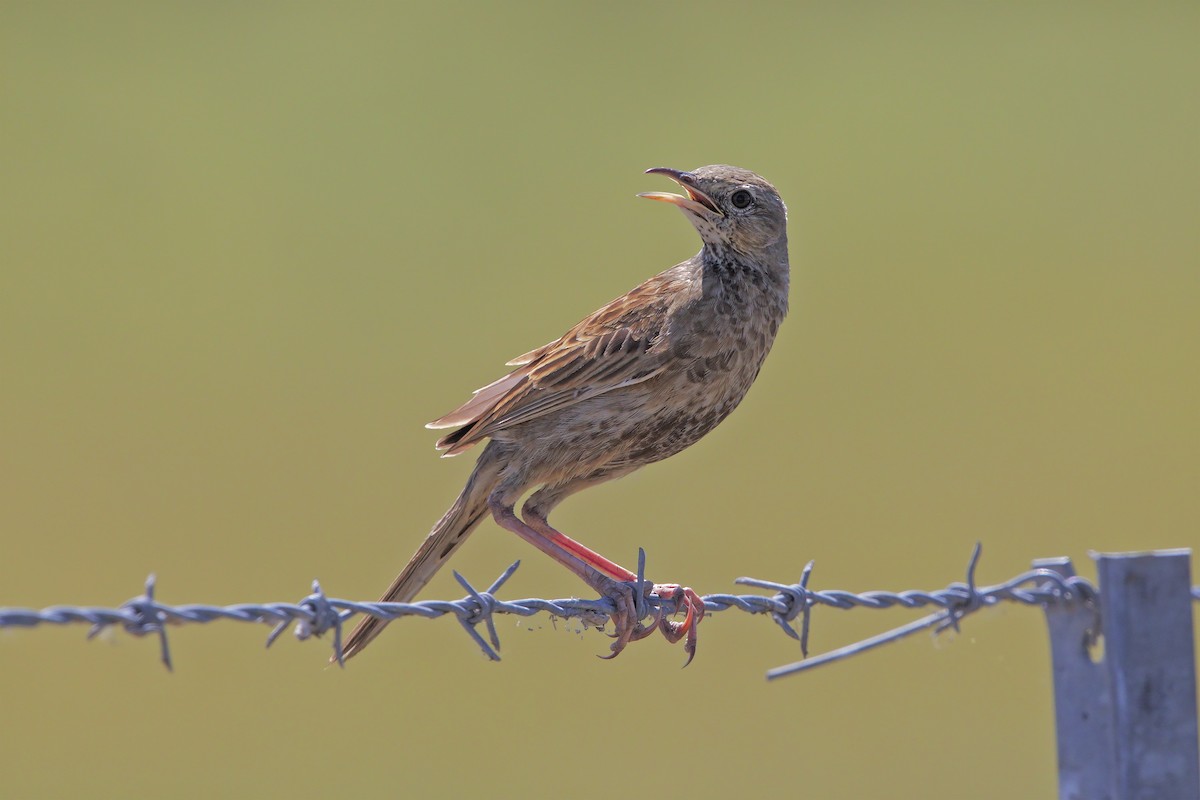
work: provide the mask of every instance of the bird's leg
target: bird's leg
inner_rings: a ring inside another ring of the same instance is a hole
[[[615,631],[610,654],[604,658],[613,658],[621,652],[630,641],[636,641],[651,635],[662,620],[661,610],[657,613],[653,622],[647,626],[643,625],[636,610],[637,600],[635,593],[638,589],[637,575],[555,529],[550,525],[531,500],[524,507],[522,513],[525,523],[548,542],[552,542],[612,578],[599,584],[586,581],[592,588],[613,601],[617,609],[612,618]],[[646,587],[647,592],[653,592],[655,587]]]
[[[613,618],[617,633],[610,658],[620,653],[628,642],[645,638],[657,627],[669,642],[676,643],[686,634],[685,651],[687,655],[685,666],[690,663],[695,653],[698,626],[705,613],[704,603],[692,589],[674,584],[653,584],[651,593],[666,599],[682,598],[682,603],[677,602],[677,607],[687,609],[684,622],[675,622],[665,618],[660,609],[656,616],[656,622],[647,628],[634,616],[620,615],[622,619]],[[540,507],[536,493],[523,507],[522,515],[527,526],[548,540],[554,542],[580,559],[621,582],[620,586],[626,590],[619,599],[604,588],[589,584],[598,591],[613,599],[620,610],[625,603],[631,612],[634,600],[630,584],[636,585],[637,575],[613,562],[557,530],[548,523],[546,511]]]
[[[611,647],[613,656],[619,653],[629,642],[643,638],[653,632],[659,621],[657,617],[654,624],[646,626],[641,625],[636,609],[634,582],[637,576],[555,530],[551,536],[533,528],[517,516],[511,503],[507,503],[502,496],[493,495],[489,500],[489,506],[497,523],[536,547],[575,574],[589,586],[614,602],[616,609],[611,618],[617,631],[616,640]]]

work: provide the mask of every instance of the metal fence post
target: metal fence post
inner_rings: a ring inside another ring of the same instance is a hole
[[[1196,675],[1190,578],[1190,550],[1171,550],[1140,554],[1101,554],[1096,556],[1100,586],[1107,672],[1110,685],[1116,797],[1125,800],[1193,798],[1200,800],[1200,740],[1197,729]]]
[[[1091,655],[1093,643],[1100,632],[1100,619],[1096,609],[1077,602],[1060,602],[1043,605],[1050,634],[1057,744],[1059,800],[1115,800],[1109,754],[1112,738],[1107,675],[1103,664],[1094,662]],[[1070,558],[1036,559],[1032,567],[1053,570],[1066,578],[1076,574]]]
[[[1071,602],[1047,604],[1046,613],[1051,640],[1058,752],[1060,800],[1200,800],[1200,745],[1197,734],[1196,681],[1188,549],[1137,554],[1098,554],[1100,610]],[[1069,559],[1045,559],[1033,564],[1069,577],[1075,573]],[[1103,635],[1102,655],[1095,640]]]

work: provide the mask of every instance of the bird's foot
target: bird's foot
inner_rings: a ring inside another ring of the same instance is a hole
[[[677,611],[681,607],[687,611],[683,622],[672,621],[659,613],[658,626],[666,639],[671,643],[675,643],[686,636],[684,648],[687,656],[684,666],[690,664],[695,655],[698,627],[705,614],[705,603],[693,589],[675,584],[660,584],[653,587],[653,593],[664,599],[676,599]]]
[[[636,583],[611,581],[607,581],[602,593],[613,602],[617,610],[609,617],[616,629],[612,636],[615,640],[610,647],[610,654],[601,658],[609,659],[614,658],[622,652],[629,642],[645,638],[653,633],[661,620],[661,610],[656,613],[654,621],[648,626],[643,625],[637,610]],[[647,583],[645,589],[647,596],[654,588]]]
[[[686,611],[684,621],[677,622],[665,617],[661,608],[656,611],[652,622],[645,626],[637,614],[636,583],[614,581],[604,587],[603,594],[614,602],[617,611],[610,617],[616,631],[612,635],[615,640],[610,647],[610,654],[601,658],[610,659],[620,654],[630,642],[644,639],[658,629],[670,643],[675,643],[687,636],[684,648],[687,656],[684,666],[690,664],[695,654],[697,639],[697,628],[705,613],[705,605],[699,595],[690,588],[674,584],[661,584],[647,585],[645,589],[647,596],[655,595],[663,599],[675,599],[677,608]]]

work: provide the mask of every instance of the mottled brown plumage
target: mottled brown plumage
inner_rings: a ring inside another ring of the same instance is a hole
[[[590,315],[558,339],[509,361],[514,371],[477,391],[465,404],[427,426],[454,429],[436,444],[449,457],[489,439],[465,488],[381,600],[405,602],[413,598],[490,510],[497,522],[561,562],[595,589],[617,601],[615,653],[655,629],[642,626],[633,611],[631,573],[552,529],[545,518],[556,505],[575,491],[618,477],[684,450],[720,423],[741,401],[758,373],[787,310],[789,274],[785,207],[775,188],[759,176],[735,167],[717,165],[686,172],[658,168],[647,171],[666,175],[682,186],[687,195],[648,193],[642,196],[678,206],[701,234],[703,248],[695,256],[659,274]],[[654,589],[664,596],[679,596],[688,613],[683,624],[657,619],[657,626],[672,642],[687,634],[689,661],[704,606],[692,590],[665,584]],[[353,657],[377,635],[386,623],[367,617],[346,640],[342,654]],[[535,486],[536,490],[516,516],[513,505]]]

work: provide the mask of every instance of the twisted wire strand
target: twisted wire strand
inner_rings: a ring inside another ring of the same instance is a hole
[[[1082,603],[1094,608],[1099,598],[1095,585],[1083,577],[1065,577],[1050,569],[1031,569],[993,586],[978,587],[974,577],[982,549],[977,543],[968,564],[965,582],[955,582],[937,590],[873,591],[814,590],[807,588],[814,566],[809,562],[797,583],[787,584],[742,577],[734,583],[768,590],[770,594],[710,594],[703,597],[707,613],[731,610],[769,615],[788,636],[799,641],[805,660],[768,671],[769,680],[837,661],[927,629],[958,628],[961,619],[977,610],[1004,602],[1043,606],[1059,603]],[[155,600],[156,576],[147,578],[144,593],[116,607],[56,605],[42,609],[0,608],[0,628],[89,624],[89,639],[108,628],[118,626],[134,636],[157,635],[161,661],[169,671],[173,668],[167,634],[168,625],[203,624],[221,620],[270,624],[274,626],[265,643],[269,647],[289,624],[296,623],[295,635],[300,641],[332,631],[332,651],[341,665],[342,626],[355,615],[364,614],[388,621],[410,616],[430,618],[452,615],[489,659],[498,661],[500,645],[493,618],[499,613],[525,617],[546,613],[558,618],[581,620],[587,626],[602,627],[616,610],[612,600],[575,598],[502,600],[494,595],[519,567],[518,560],[484,590],[478,590],[457,572],[453,575],[468,594],[459,600],[431,600],[408,603],[358,602],[328,597],[316,580],[310,593],[296,603],[245,603],[221,606],[202,604],[171,605]],[[841,609],[937,608],[932,614],[879,635],[812,658],[807,658],[811,611],[818,605]],[[639,551],[636,591],[640,614],[675,614],[676,600],[657,597],[645,577],[645,552]],[[1200,602],[1199,585],[1191,590],[1193,600]],[[800,632],[792,625],[800,617]],[[487,638],[479,632],[483,624]]]

